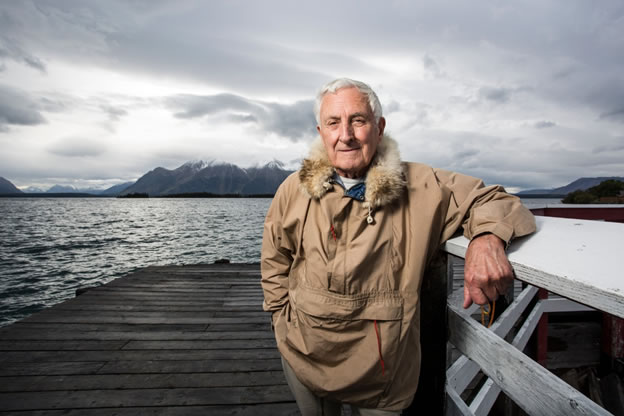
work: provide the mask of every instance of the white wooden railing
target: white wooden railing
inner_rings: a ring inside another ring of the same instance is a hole
[[[448,366],[446,374],[446,415],[487,415],[501,390],[529,415],[607,415],[611,414],[524,354],[523,350],[543,313],[572,311],[599,310],[624,319],[624,224],[560,218],[536,217],[538,230],[534,235],[513,241],[508,254],[518,280],[528,284],[490,328],[486,328],[472,316],[475,309],[464,310],[462,306],[463,288],[449,295],[447,302],[448,341],[464,355]],[[460,396],[480,371],[489,377],[470,403],[465,402]],[[447,242],[444,249],[450,257],[464,258],[468,242],[464,237],[457,237]],[[535,300],[539,287],[564,298]],[[528,315],[508,343],[510,332],[522,315]]]

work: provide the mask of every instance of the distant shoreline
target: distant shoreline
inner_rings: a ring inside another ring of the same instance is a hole
[[[558,194],[514,194],[512,195],[516,196],[520,198],[531,199],[561,199],[565,198],[566,195]]]
[[[85,193],[20,193],[0,194],[0,198],[108,198],[131,199],[169,198],[273,198],[275,194],[251,194],[247,195],[235,194],[216,194],[200,192],[201,193],[190,193],[154,196],[127,196],[105,195],[101,195]]]
[[[8,194],[0,194],[0,198],[113,198],[116,196],[108,195],[101,195],[86,193],[12,193]]]

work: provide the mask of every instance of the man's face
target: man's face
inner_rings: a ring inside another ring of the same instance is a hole
[[[340,89],[334,93],[327,93],[322,99],[320,109],[320,125],[316,127],[321,136],[330,161],[339,175],[351,178],[357,178],[364,175],[373,157],[382,138],[385,125],[385,119],[381,118],[377,124],[374,115],[366,96],[354,87]]]

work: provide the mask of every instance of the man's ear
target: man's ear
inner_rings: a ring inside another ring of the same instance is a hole
[[[383,136],[386,124],[386,121],[384,117],[380,117],[379,121],[377,124],[380,140],[380,142]]]
[[[320,134],[320,127],[318,124],[316,127],[318,133]]]

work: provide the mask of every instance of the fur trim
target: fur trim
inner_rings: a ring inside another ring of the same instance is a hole
[[[385,134],[378,147],[366,177],[365,207],[374,209],[389,204],[400,197],[406,184],[397,142]],[[321,139],[319,138],[311,147],[309,155],[303,162],[299,174],[302,192],[314,199],[320,199],[331,187],[331,179],[335,171],[329,160]]]

